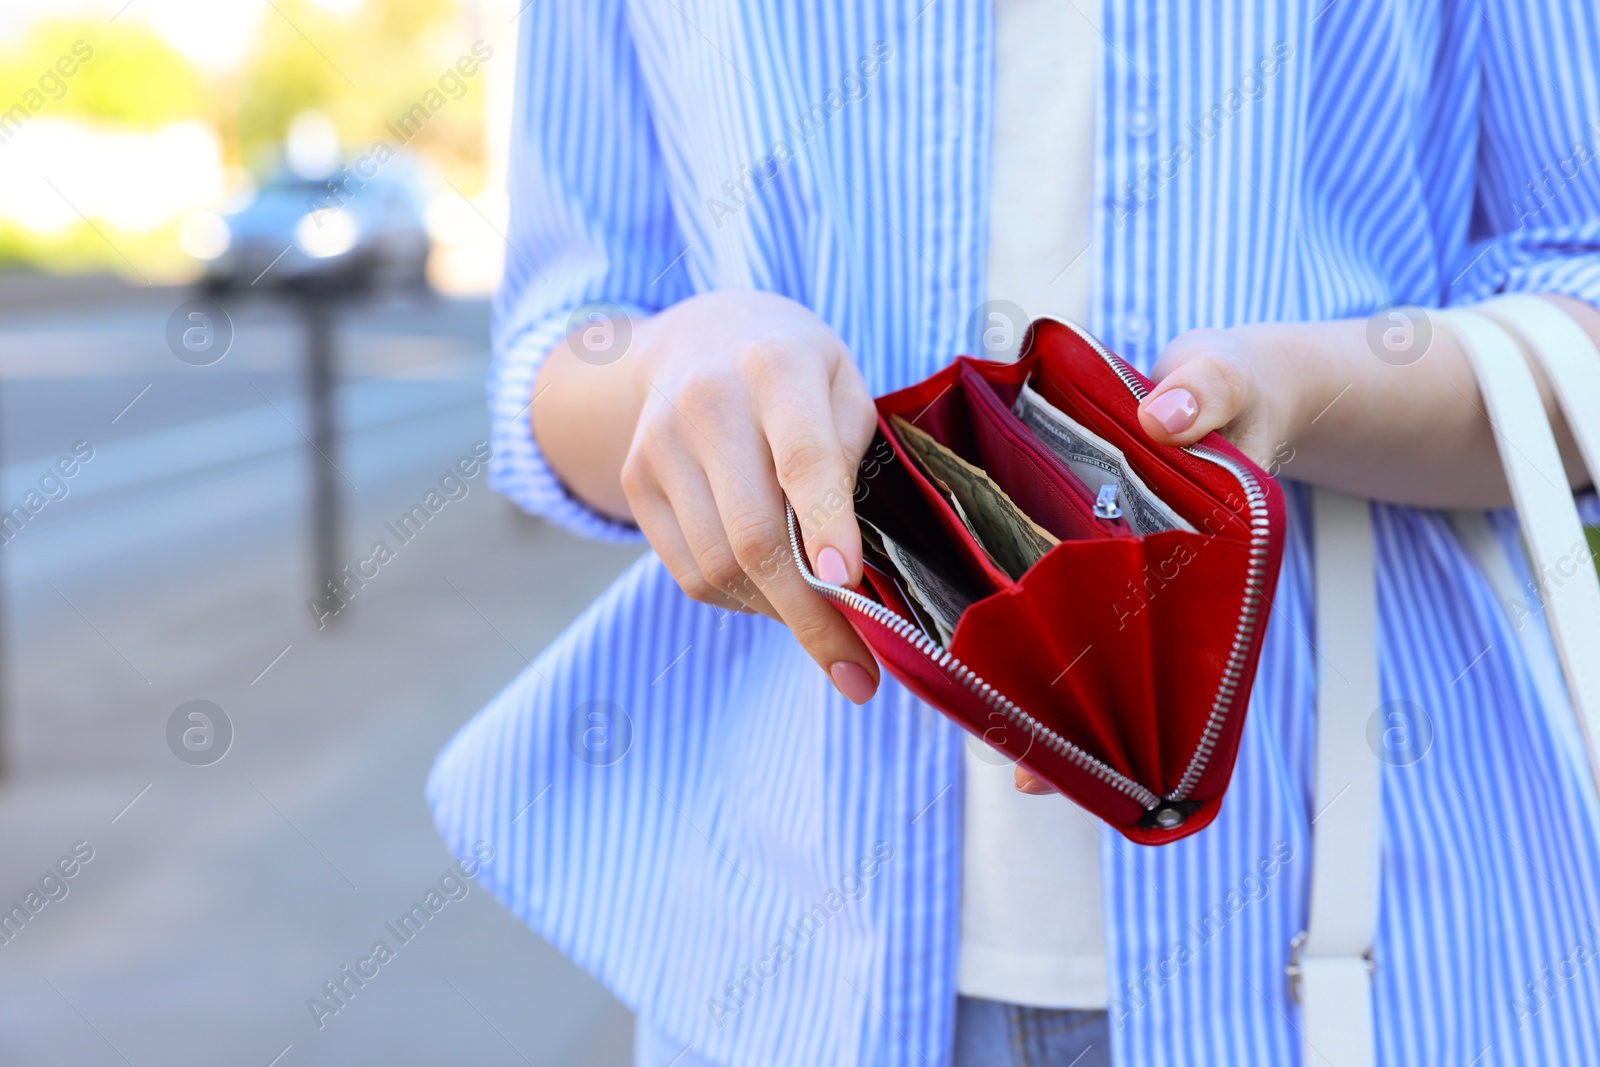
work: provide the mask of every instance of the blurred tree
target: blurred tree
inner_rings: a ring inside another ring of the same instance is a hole
[[[258,170],[271,164],[292,118],[307,107],[316,107],[331,116],[350,152],[361,154],[380,138],[395,142],[384,126],[416,105],[469,48],[457,0],[367,0],[355,14],[343,18],[304,0],[279,0],[264,11],[256,46],[238,80],[237,143],[240,161]],[[463,81],[466,94],[441,108],[409,147],[450,171],[481,171],[482,72]]]
[[[350,158],[368,152],[379,138],[399,149],[398,139],[385,127],[428,98],[436,104],[419,134],[404,145],[469,193],[483,186],[484,73],[462,78],[452,69],[474,46],[461,0],[366,0],[343,15],[309,0],[274,0],[261,8],[250,49],[238,69],[218,74],[203,72],[141,20],[137,6],[115,22],[45,18],[0,52],[0,112],[22,98],[80,39],[95,50],[65,82],[66,92],[40,112],[55,118],[77,118],[108,126],[150,130],[181,120],[201,120],[219,132],[226,164],[243,164],[264,178],[280,164],[282,140],[293,118],[308,107],[322,110],[334,120]],[[0,265],[25,264],[61,270],[126,267],[105,239],[83,223],[47,235],[28,231],[0,212]],[[132,235],[102,224],[117,247],[149,273],[168,274],[193,268],[177,245],[174,224]],[[511,64],[513,55],[496,53],[486,63]]]
[[[39,23],[13,47],[0,54],[0,109],[18,100],[48,72],[55,72],[58,59],[72,56],[74,43],[81,40],[93,50],[92,59],[76,64],[76,72],[63,80],[66,95],[47,104],[48,113],[58,117],[75,115],[120,125],[151,129],[178,120],[205,116],[206,96],[201,77],[189,61],[148,28],[134,21],[108,32],[103,21],[48,21]]]

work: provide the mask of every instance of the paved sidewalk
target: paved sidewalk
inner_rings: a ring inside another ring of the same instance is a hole
[[[631,1018],[623,1007],[476,887],[450,903],[319,1028],[306,1002],[370,951],[392,923],[437,884],[451,862],[432,827],[421,790],[438,747],[635,557],[638,550],[584,543],[517,514],[478,477],[387,564],[329,629],[319,632],[307,603],[303,515],[291,507],[55,569],[7,590],[7,736],[12,773],[0,787],[0,908],[17,903],[81,840],[94,852],[67,880],[48,880],[49,900],[0,953],[0,1063],[15,1067],[73,1064],[278,1065],[456,1062],[616,1067],[630,1062]],[[460,441],[352,494],[345,545],[354,560],[485,430],[483,411],[461,408],[439,440]],[[185,765],[168,746],[167,721],[179,704],[202,698],[222,707],[236,735],[224,759],[207,766]],[[63,523],[77,500],[57,504]],[[49,538],[48,522],[26,535]]]

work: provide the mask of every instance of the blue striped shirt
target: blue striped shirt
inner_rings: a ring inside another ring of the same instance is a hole
[[[503,857],[481,878],[507,906],[663,1031],[712,1061],[746,1064],[939,1065],[948,1061],[958,948],[963,734],[891,680],[865,709],[847,705],[781,626],[689,602],[648,554],[456,736],[437,761],[428,793],[440,829],[458,854],[484,839]],[[969,325],[984,298],[992,53],[992,8],[981,0],[856,0],[847,4],[709,0],[542,0],[523,11],[506,276],[495,309],[494,484],[528,510],[596,538],[638,537],[575,501],[538,454],[530,431],[530,389],[540,361],[586,302],[607,301],[641,317],[708,288],[750,287],[781,292],[812,308],[848,342],[874,394],[915,382],[973,346]],[[1367,315],[1390,301],[1451,306],[1514,290],[1600,298],[1600,20],[1594,0],[1275,0],[1213,4],[1107,0],[1097,115],[1091,329],[1145,370],[1166,340],[1191,327]],[[1381,1063],[1391,1065],[1600,1064],[1600,838],[1568,707],[1540,703],[1523,643],[1440,513],[1376,504],[1382,698],[1421,708],[1433,730],[1426,756],[1383,767],[1383,883],[1374,992]],[[1301,1052],[1282,967],[1307,911],[1315,673],[1306,499],[1292,484],[1288,548],[1230,795],[1211,828],[1155,850],[1103,834],[1102,865],[1115,1056],[1121,1065],[1293,1064]],[[1496,516],[1506,551],[1526,579],[1513,518]]]

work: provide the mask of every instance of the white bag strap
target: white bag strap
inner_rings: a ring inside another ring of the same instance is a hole
[[[1539,363],[1556,395],[1591,477],[1600,480],[1600,351],[1579,324],[1553,303],[1533,296],[1517,294],[1498,297],[1475,309],[1500,323],[1519,340],[1528,354]]]
[[[1537,385],[1515,337],[1497,319],[1514,328],[1546,371],[1593,471],[1600,468],[1600,426],[1595,425],[1597,409],[1583,405],[1600,402],[1600,354],[1581,328],[1555,306],[1536,298],[1505,298],[1483,305],[1483,311],[1449,310],[1441,318],[1460,342],[1473,367],[1496,438],[1571,699],[1594,780],[1600,784],[1600,757],[1595,744],[1600,735],[1600,585]]]
[[[1368,724],[1379,703],[1376,633],[1375,553],[1369,502],[1318,488],[1313,497],[1314,571],[1318,654],[1316,783],[1312,835],[1312,871],[1308,926],[1291,944],[1290,990],[1301,1005],[1302,1063],[1309,1067],[1373,1067],[1376,1057],[1371,989],[1372,955],[1379,895],[1380,765],[1368,741]]]
[[[1370,980],[1379,895],[1381,780],[1377,755],[1367,744],[1367,721],[1378,708],[1375,561],[1368,503],[1318,489],[1313,497],[1317,641],[1321,644],[1317,697],[1317,754],[1309,925],[1291,945],[1290,987],[1302,1006],[1302,1062],[1308,1067],[1371,1067],[1377,1060]],[[1545,371],[1592,475],[1600,482],[1600,352],[1579,325],[1553,304],[1533,297],[1517,296],[1492,300],[1476,311],[1450,310],[1440,316],[1461,343],[1478,380],[1536,574],[1593,776],[1600,786],[1600,586],[1538,389],[1517,341]],[[1453,517],[1458,534],[1505,600],[1514,580],[1482,513],[1463,513]],[[1556,680],[1536,669],[1535,678],[1547,703]]]

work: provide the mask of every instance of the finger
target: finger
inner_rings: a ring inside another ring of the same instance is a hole
[[[854,389],[846,374],[837,386],[840,412],[835,416],[835,388],[818,362],[790,360],[771,368],[756,392],[761,419],[779,485],[794,508],[808,556],[817,575],[832,584],[855,585],[861,580],[861,543],[852,503],[857,467],[870,435],[871,404],[863,386]],[[845,441],[840,422],[846,422],[851,441]]]
[[[847,525],[856,545],[860,544],[860,528],[856,520],[855,508],[863,488],[859,482],[863,462],[877,434],[877,410],[871,394],[854,363],[845,359],[830,385],[835,426],[848,463],[851,488],[838,520]],[[854,563],[856,556],[847,556],[846,573],[852,575],[857,583],[862,579],[862,569]]]
[[[675,512],[666,496],[658,490],[631,493],[629,502],[635,521],[674,579],[687,596],[697,601],[735,610],[744,610],[744,605],[740,601],[713,587],[704,577],[681,529]]]
[[[693,464],[683,463],[661,471],[660,478],[683,538],[700,574],[711,587],[733,598],[745,608],[781,621],[779,615],[735,556],[723,526],[720,514],[704,471]]]
[[[830,391],[836,427],[847,456],[854,462],[853,473],[858,473],[860,464],[872,442],[877,429],[876,407],[864,380],[853,361],[846,359],[841,361],[830,382]]]
[[[829,676],[840,693],[856,704],[865,703],[876,691],[879,679],[878,665],[858,635],[838,611],[804,582],[790,554],[782,492],[771,473],[759,480],[748,477],[719,456],[710,457],[706,469],[711,490],[736,559],[809,654]],[[754,426],[750,428],[750,440],[730,442],[728,453],[750,458],[749,466],[770,472],[772,460]]]
[[[1176,340],[1157,362],[1158,384],[1140,405],[1139,412],[1142,427],[1156,443],[1175,446],[1192,444],[1209,433],[1227,426],[1238,416],[1249,398],[1249,378],[1244,369],[1224,350],[1208,347],[1206,334],[1211,331],[1195,331]]]
[[[1014,768],[1014,786],[1020,792],[1032,795],[1047,795],[1059,792],[1055,788],[1024,769],[1019,765]]]

